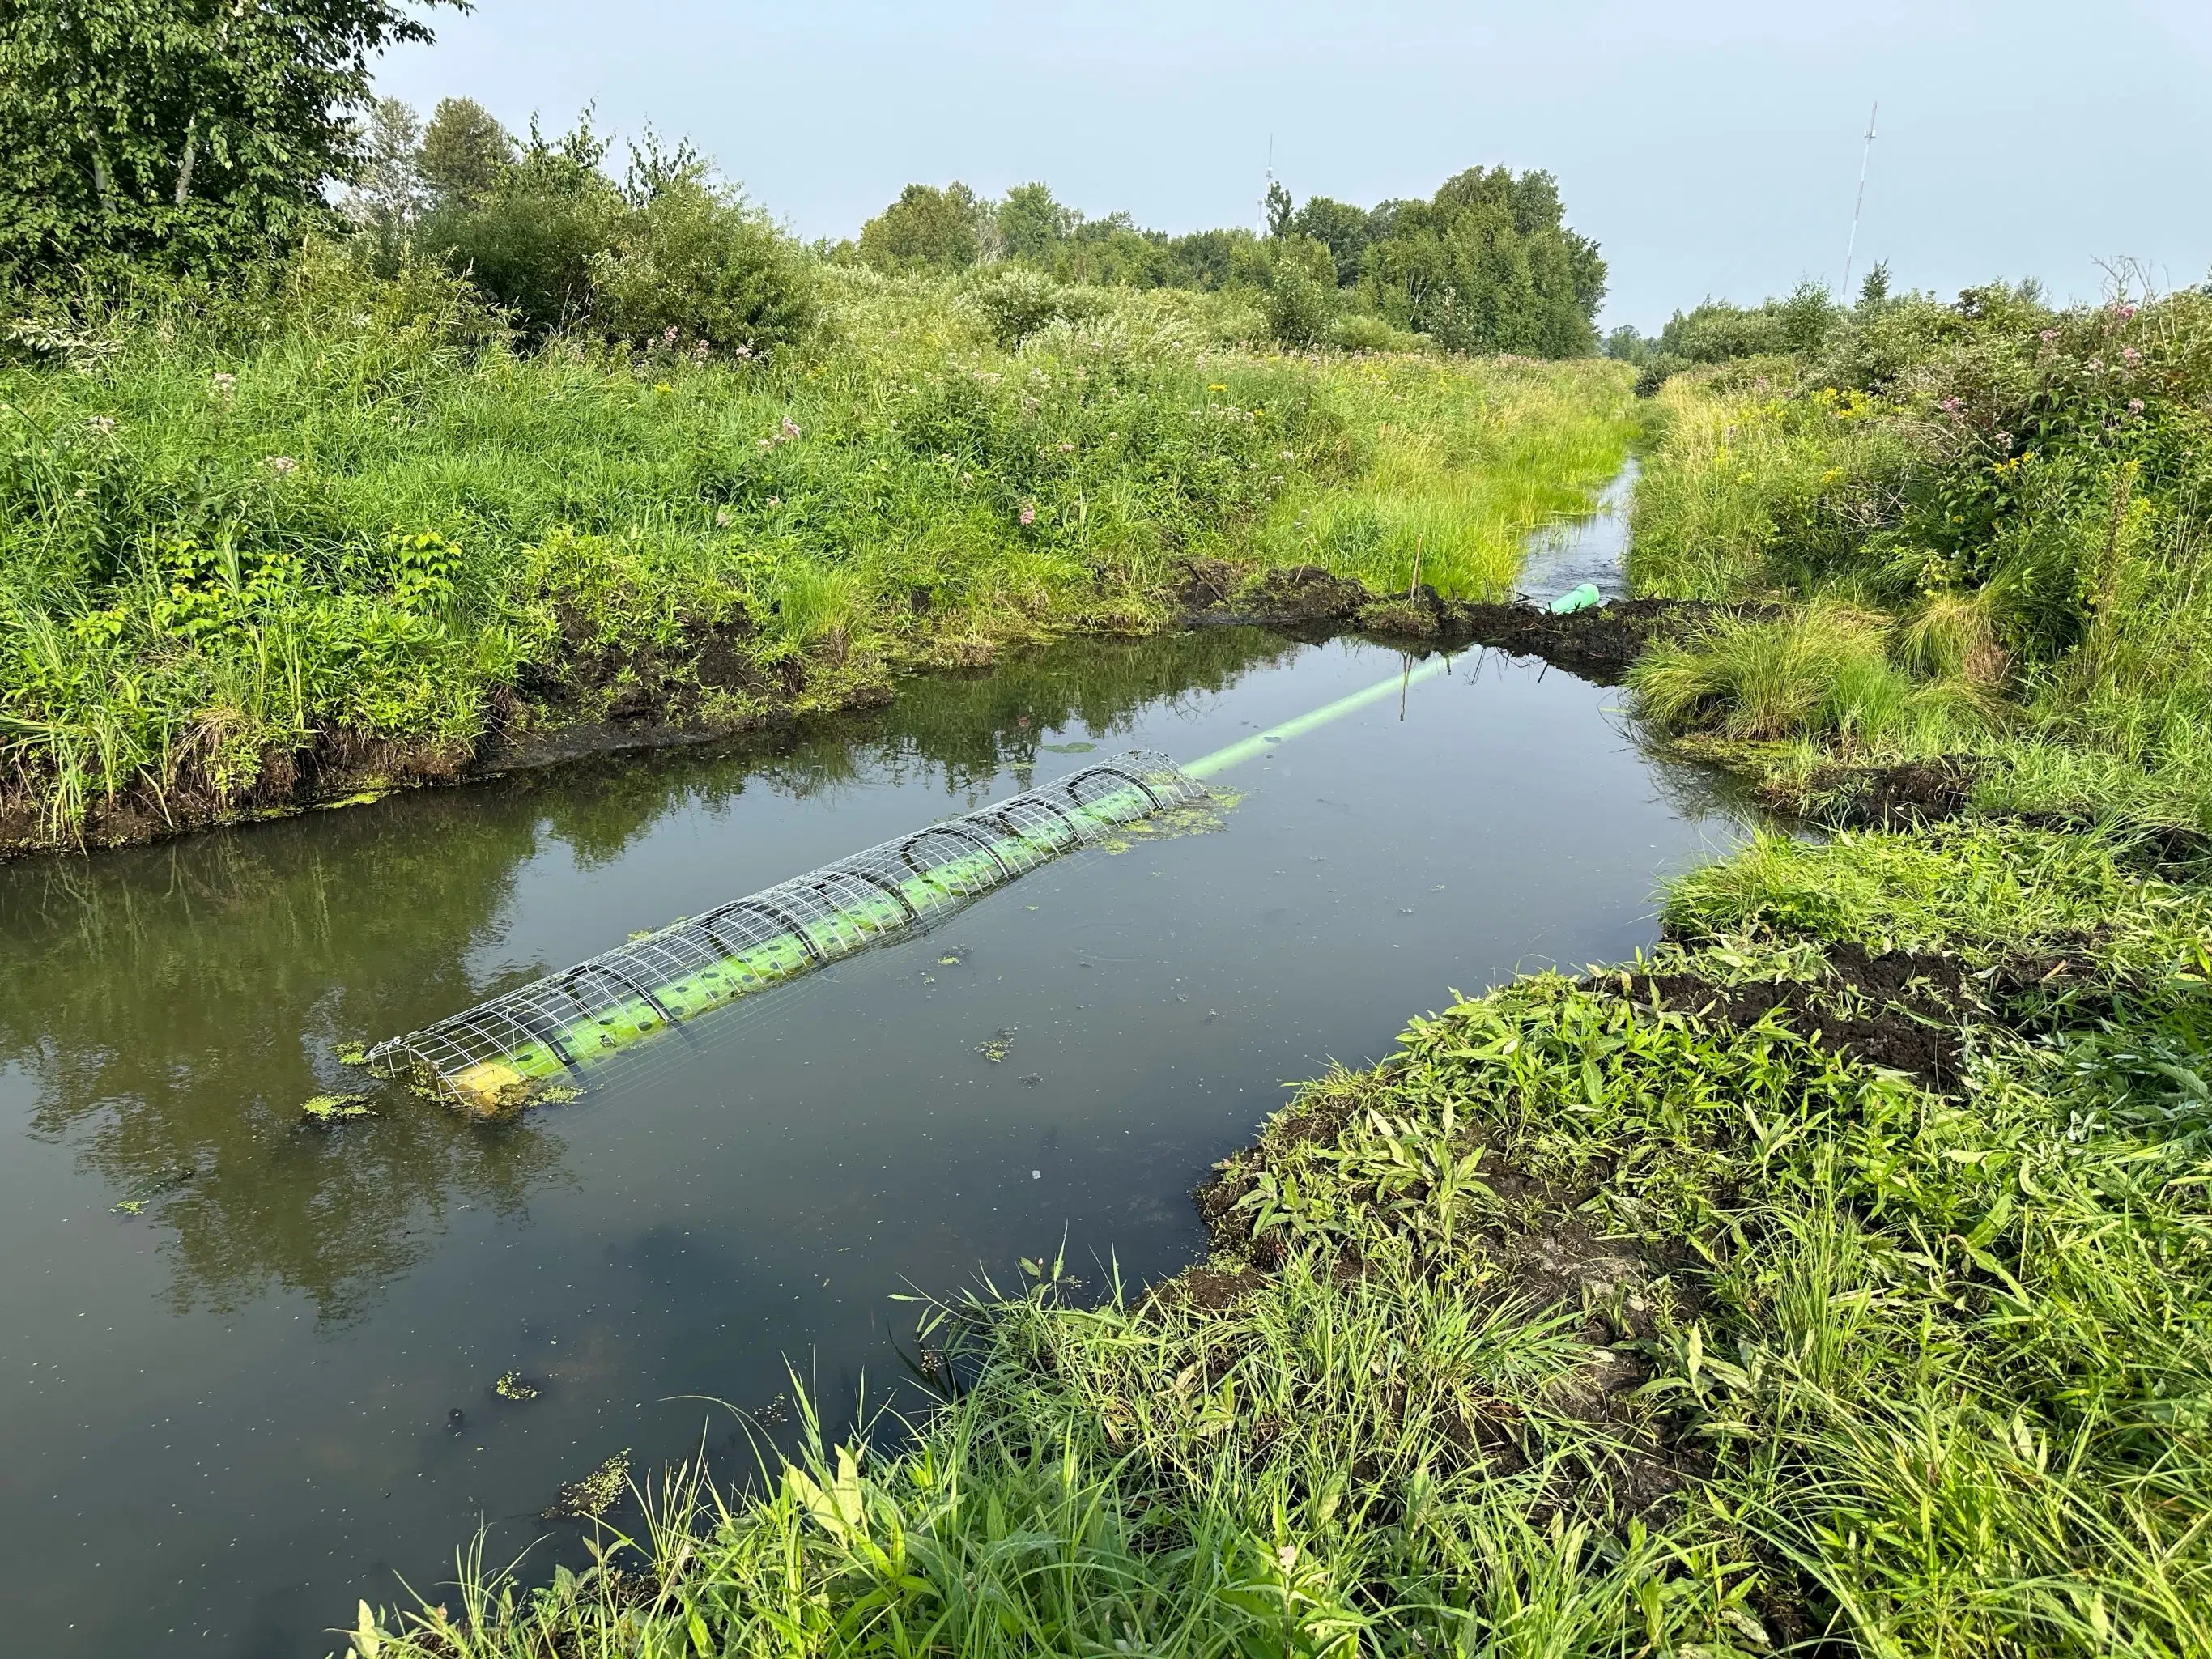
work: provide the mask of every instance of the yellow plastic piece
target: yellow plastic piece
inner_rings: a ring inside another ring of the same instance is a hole
[[[488,1060],[471,1065],[449,1076],[448,1083],[473,1105],[488,1109],[500,1106],[509,1097],[510,1091],[523,1087],[526,1080],[521,1072],[504,1061]]]

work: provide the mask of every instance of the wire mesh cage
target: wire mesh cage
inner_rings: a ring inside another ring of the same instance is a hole
[[[1143,817],[1202,799],[1206,787],[1163,756],[1134,751],[957,817],[944,820],[667,927],[370,1050],[369,1066],[387,1078],[414,1074],[472,1110],[497,1110],[563,1077],[581,1081],[587,1067],[686,1020],[861,950],[917,933],[982,894]]]

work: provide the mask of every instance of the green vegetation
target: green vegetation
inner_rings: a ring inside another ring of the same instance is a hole
[[[1869,1655],[2185,1655],[2212,1641],[2211,1455],[2200,1420],[2212,1346],[2203,1146],[2212,1115],[2203,1054],[2212,1033],[2212,893],[2151,872],[2126,837],[1982,823],[1813,844],[1775,836],[1674,888],[1657,955],[1580,981],[1537,976],[1416,1023],[1389,1061],[1312,1084],[1200,1194],[1218,1255],[1156,1292],[1083,1305],[1055,1264],[1024,1292],[939,1312],[925,1328],[924,1371],[961,1385],[899,1451],[806,1443],[757,1500],[729,1499],[681,1473],[652,1495],[635,1551],[533,1592],[476,1577],[454,1612],[391,1621],[355,1639],[362,1653],[1389,1652],[1764,1654],[1825,1639]]]
[[[1566,227],[1555,179],[1547,173],[1473,168],[1446,181],[1430,199],[1388,201],[1369,210],[1316,196],[1299,207],[1280,185],[1271,186],[1267,234],[1235,228],[1174,235],[1140,229],[1126,212],[1092,220],[1058,202],[1042,181],[1019,185],[994,203],[957,181],[943,189],[915,184],[831,258],[856,259],[887,270],[961,270],[996,260],[1079,285],[1242,290],[1260,297],[1274,339],[1294,349],[1330,343],[1352,349],[1399,349],[1426,339],[1449,350],[1565,357],[1595,349],[1594,320],[1605,290],[1606,268],[1595,243]]]
[[[388,44],[430,39],[410,8],[390,0],[321,0],[309,7],[179,5],[170,0],[7,0],[0,5],[0,285],[131,281],[145,263],[172,270],[222,268],[277,257],[324,217],[323,186],[354,165],[358,142],[347,112],[367,100],[371,59]]]
[[[304,1101],[300,1109],[303,1119],[309,1124],[325,1127],[374,1115],[366,1097],[359,1094],[319,1093]]]
[[[1814,345],[1668,374],[1637,519],[1638,583],[1709,607],[1638,663],[1633,685],[1644,717],[1802,804],[1921,823],[1805,840],[1774,834],[1671,886],[1655,953],[1578,980],[1536,975],[1416,1023],[1390,1060],[1311,1084],[1200,1193],[1214,1256],[1152,1291],[1078,1295],[1057,1264],[925,1321],[922,1365],[948,1401],[903,1437],[836,1447],[811,1434],[744,1498],[678,1471],[595,1568],[538,1589],[467,1571],[457,1611],[363,1616],[356,1649],[409,1655],[1021,1652],[1608,1654],[2179,1656],[2212,1646],[2212,1446],[2202,1431],[2212,1378],[2204,1149],[2212,1109],[2212,869],[2198,754],[2205,679],[2196,492],[2199,295],[2058,314],[2018,289],[1986,289],[1954,307],[1879,294],[1826,317]]]
[[[2031,287],[1972,289],[1952,305],[1873,290],[1849,312],[1828,307],[1802,349],[1674,374],[1656,397],[1662,430],[1637,499],[1632,574],[1640,592],[1760,607],[1713,621],[1700,639],[1652,654],[1635,681],[1650,714],[1669,730],[1722,738],[1733,757],[1766,773],[1779,799],[1814,803],[1834,768],[1948,755],[1973,774],[1981,804],[2212,829],[2212,583],[2208,583],[2206,388],[2212,384],[2212,297],[2201,291],[2059,312],[2043,304]]]
[[[666,720],[731,730],[779,712],[866,701],[900,668],[986,661],[1004,644],[1076,629],[1141,631],[1172,619],[1179,574],[1194,559],[1313,562],[1392,588],[1421,576],[1443,591],[1498,597],[1529,526],[1583,505],[1616,465],[1633,425],[1625,370],[1593,360],[1559,366],[1407,359],[1286,359],[1243,347],[1251,314],[1229,297],[1095,293],[1081,321],[1057,320],[1005,347],[977,292],[951,280],[815,268],[823,307],[804,348],[746,358],[680,342],[630,348],[571,334],[527,353],[464,283],[418,263],[379,279],[347,248],[319,244],[251,297],[161,290],[46,331],[0,374],[0,805],[6,841],[124,839],[303,798],[463,772],[486,747],[579,720]]]
[[[470,772],[579,722],[729,731],[790,713],[871,702],[902,669],[984,663],[1003,646],[1074,629],[1139,631],[1169,623],[1196,586],[1226,602],[1269,564],[1308,563],[1384,588],[1502,598],[1528,529],[1585,506],[1620,461],[1634,424],[1620,365],[1468,361],[1425,353],[1587,354],[1605,271],[1594,244],[1569,231],[1550,175],[1475,170],[1373,213],[1283,198],[1269,237],[1208,232],[1163,266],[1168,240],[1072,213],[1036,185],[988,204],[963,188],[911,187],[848,248],[804,250],[689,145],[641,134],[617,181],[608,139],[588,125],[516,139],[476,103],[448,99],[430,117],[368,95],[368,62],[387,42],[428,38],[418,15],[379,0],[344,0],[301,14],[200,14],[137,0],[118,9],[0,7],[0,200],[20,208],[0,238],[0,850],[138,838]]]

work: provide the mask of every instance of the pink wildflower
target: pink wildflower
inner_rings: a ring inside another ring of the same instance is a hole
[[[1032,505],[1025,502],[1020,508],[1018,514],[1018,523],[1025,527],[1033,524],[1035,518],[1035,510]]]
[[[2134,398],[2130,400],[2126,406],[2128,412],[2132,415],[2142,415],[2146,405],[2141,398]]]
[[[799,440],[802,436],[801,429],[787,413],[781,420],[779,434],[781,440],[785,441]]]

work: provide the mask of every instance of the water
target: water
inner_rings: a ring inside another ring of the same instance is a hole
[[[661,1041],[583,1099],[495,1128],[400,1096],[335,1132],[298,1126],[304,1096],[358,1083],[331,1050],[399,1032],[626,937],[926,822],[1138,744],[1190,758],[1398,672],[1402,658],[1367,644],[1296,645],[1252,629],[1068,647],[980,678],[910,684],[887,710],[767,747],[634,757],[82,860],[0,866],[0,1595],[9,1644],[40,1655],[321,1655],[358,1598],[398,1600],[395,1573],[434,1589],[481,1520],[494,1558],[575,1551],[576,1525],[536,1520],[560,1485],[627,1447],[641,1471],[698,1448],[732,1459],[732,1419],[696,1396],[769,1408],[796,1367],[836,1418],[897,1376],[910,1289],[946,1293],[1057,1246],[1139,1278],[1173,1270],[1202,1247],[1187,1190],[1279,1101],[1281,1082],[1382,1055],[1409,1016],[1533,966],[1611,959],[1651,939],[1655,884],[1740,833],[1700,776],[1655,763],[1625,735],[1610,693],[1492,653],[1280,748],[1222,780],[1244,793],[1219,830],[1048,866],[917,940],[867,955]],[[528,1404],[498,1400],[493,1380],[516,1368],[544,1387]]]
[[[1630,597],[1625,567],[1632,505],[1639,465],[1632,458],[1601,495],[1592,514],[1562,522],[1532,538],[1516,586],[1516,593],[1532,603],[1544,605],[1586,581],[1596,587],[1606,602]]]

